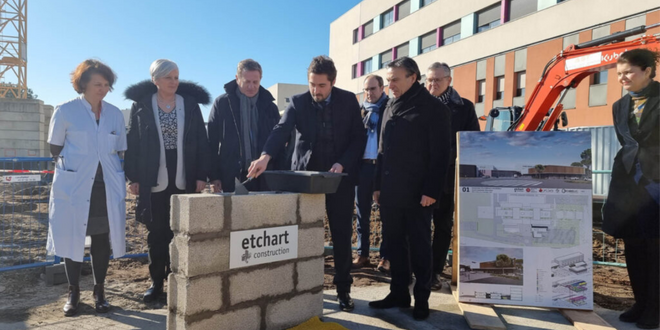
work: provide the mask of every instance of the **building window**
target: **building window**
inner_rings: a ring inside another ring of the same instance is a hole
[[[434,30],[420,37],[420,53],[426,53],[433,50],[437,48],[436,34],[437,36],[436,30]]]
[[[380,56],[381,61],[379,69],[385,68],[392,60],[392,50],[388,50],[388,51],[381,53]]]
[[[363,28],[364,32],[364,39],[372,34],[373,34],[373,20],[370,21],[364,24]]]
[[[406,0],[398,4],[398,20],[400,20],[404,18],[409,15],[410,15],[410,11],[411,7],[410,0]],[[419,0],[414,0],[417,1]]]
[[[394,13],[393,9],[391,9],[381,14],[381,29],[386,27],[394,23]]]
[[[475,103],[482,103],[484,102],[485,90],[486,84],[485,80],[479,80],[481,81],[477,81],[477,102]]]
[[[409,56],[409,43],[407,42],[403,44],[397,47],[396,46],[397,52],[396,60],[405,56]]]
[[[501,4],[497,4],[497,5],[487,8],[477,13],[477,32],[481,32],[486,31],[495,27],[501,24]]]
[[[526,72],[527,71],[521,71],[523,72],[518,72],[516,75],[516,88],[515,97],[524,97],[525,95]]]
[[[363,61],[363,66],[362,64],[363,71],[362,75],[365,75],[370,73],[373,71],[372,68],[372,58],[370,58],[368,59]]]
[[[459,21],[454,22],[444,26],[442,29],[443,35],[443,45],[447,45],[455,42],[459,40],[460,40],[461,23],[460,19]]]
[[[510,0],[510,7],[509,20],[513,20],[519,18],[537,11],[537,1],[523,0]]]
[[[496,86],[495,100],[501,100],[503,97],[505,86],[505,78],[502,76],[495,78]]]
[[[359,29],[357,28],[353,30],[353,44],[357,43],[359,40]]]
[[[436,1],[437,0],[423,0],[421,1],[421,5],[420,7],[426,6]]]
[[[592,85],[594,85],[607,84],[608,76],[608,70],[603,70],[605,71],[598,72],[594,74],[593,73]]]
[[[290,103],[290,98],[286,97],[288,98],[285,98],[285,102],[288,103]]]
[[[352,78],[354,79],[358,77],[357,68],[357,64],[353,64],[355,65],[352,65]]]

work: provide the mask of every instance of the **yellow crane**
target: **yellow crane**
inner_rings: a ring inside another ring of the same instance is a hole
[[[0,98],[17,98],[26,99],[28,94],[27,81],[27,0],[0,0]]]

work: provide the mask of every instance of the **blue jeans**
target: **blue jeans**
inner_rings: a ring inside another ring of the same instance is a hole
[[[368,162],[363,162],[361,165],[359,180],[356,190],[357,232],[358,255],[368,257],[370,248],[370,221],[373,199],[373,190],[375,170],[375,164]],[[387,249],[382,234],[381,236],[380,257],[387,259]]]

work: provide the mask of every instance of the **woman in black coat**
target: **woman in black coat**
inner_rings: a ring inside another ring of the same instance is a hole
[[[144,302],[151,302],[158,298],[163,291],[163,282],[170,270],[169,244],[174,235],[170,227],[170,198],[173,194],[198,193],[205,189],[211,155],[208,150],[208,140],[203,118],[198,103],[206,104],[210,103],[210,95],[204,88],[193,83],[178,81],[179,72],[177,65],[172,61],[160,59],[154,62],[150,69],[152,79],[128,87],[125,93],[126,98],[134,101],[131,110],[127,139],[128,148],[125,155],[125,171],[131,193],[139,196],[136,211],[136,219],[146,225],[149,232],[147,240],[149,249],[149,269],[153,284],[144,295]]]
[[[632,308],[620,315],[620,320],[626,322],[636,322],[638,328],[653,329],[659,326],[659,304],[660,222],[659,206],[660,184],[660,83],[653,80],[655,76],[660,54],[646,49],[636,49],[622,53],[617,62],[618,80],[629,93],[613,104],[614,125],[618,139],[622,146],[614,160],[609,195],[603,209],[603,228],[606,233],[624,239],[626,261],[635,302]]]

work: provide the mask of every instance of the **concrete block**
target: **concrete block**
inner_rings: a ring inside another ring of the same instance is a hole
[[[224,197],[219,195],[209,194],[190,194],[186,195],[172,195],[171,228],[176,233],[182,233],[191,235],[201,233],[207,233],[220,232],[224,227]]]
[[[302,258],[316,256],[322,256],[324,252],[324,238],[325,232],[323,227],[313,227],[315,228],[300,229],[298,235],[298,258]]]
[[[198,242],[192,242],[188,236],[175,236],[170,245],[171,265],[174,272],[180,275],[190,277],[200,275],[220,272],[229,269],[229,239],[225,238],[211,239]]]
[[[326,215],[325,198],[325,194],[300,194],[300,204],[299,209],[302,223],[313,223],[318,221],[322,221]]]
[[[300,295],[289,300],[283,300],[271,303],[267,307],[266,317],[267,329],[272,330],[286,329],[297,325],[305,321],[314,316],[321,316],[323,312],[323,290],[317,293]]]
[[[232,275],[229,280],[230,302],[232,306],[239,303],[254,300],[266,296],[272,296],[291,292],[294,288],[293,281],[294,262],[272,269],[265,268],[247,272],[242,272]]]
[[[260,330],[261,316],[260,309],[257,305],[252,307],[220,314],[216,314],[209,318],[197,321],[186,323],[185,318],[181,315],[170,312],[167,318],[167,330],[215,330],[222,329]]]
[[[170,309],[175,311],[180,314],[190,316],[205,311],[218,311],[222,306],[222,276],[218,275],[192,279],[170,273],[168,280],[168,305]]]
[[[232,210],[231,214],[232,218],[232,231],[268,227],[291,225],[296,223],[296,213],[298,198],[298,194],[290,193],[254,193],[254,194],[238,196],[235,195],[231,197],[232,203]]]
[[[58,264],[50,266],[45,266],[45,273],[41,276],[48,286],[56,285],[64,283],[67,283],[67,279],[65,270],[65,266],[62,262],[62,264]]]
[[[296,287],[297,291],[302,291],[309,290],[314,288],[321,287],[324,283],[324,257],[319,257],[314,259],[302,262],[297,262],[298,283]]]

